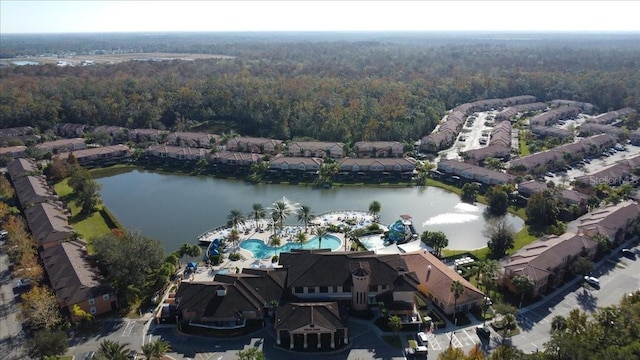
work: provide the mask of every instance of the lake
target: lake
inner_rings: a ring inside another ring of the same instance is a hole
[[[293,202],[309,206],[315,214],[338,210],[368,210],[370,203],[376,199],[381,205],[380,223],[387,225],[393,224],[402,214],[409,214],[417,231],[443,231],[449,239],[449,249],[473,249],[486,246],[487,238],[482,235],[485,223],[484,212],[485,206],[481,204],[473,205],[461,202],[458,195],[436,187],[410,187],[394,188],[366,186],[319,189],[294,185],[250,184],[235,180],[219,179],[211,177],[161,173],[136,169],[127,172],[95,178],[103,187],[101,194],[104,203],[124,227],[130,230],[139,230],[143,235],[159,240],[167,252],[174,251],[183,243],[197,243],[197,237],[205,231],[225,224],[230,210],[236,209],[248,214],[254,203],[261,203],[265,208],[284,197]],[[517,232],[524,224],[522,219],[509,214],[505,217]],[[287,223],[298,224],[297,216],[289,216]]]

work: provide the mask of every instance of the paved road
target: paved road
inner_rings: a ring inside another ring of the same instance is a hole
[[[4,242],[0,242],[0,247],[0,340],[0,352],[2,359],[12,360],[15,359],[26,359],[22,345],[24,336],[23,335],[21,324],[16,318],[17,310],[17,299],[19,295],[14,292],[13,284],[16,283],[11,277],[9,269],[9,257],[4,251]]]
[[[270,326],[254,334],[238,339],[207,339],[181,335],[170,328],[150,329],[148,339],[154,339],[159,337],[170,342],[174,351],[168,355],[176,359],[219,360],[237,359],[236,352],[254,346],[264,350],[267,360],[284,358],[295,360],[323,359],[323,360],[405,359],[402,349],[392,347],[382,340],[381,335],[370,322],[358,321],[351,321],[349,328],[352,343],[349,348],[335,353],[309,354],[292,353],[275,347],[275,338]],[[502,340],[496,333],[492,333],[491,339],[480,339],[475,332],[475,324],[465,328],[461,327],[456,328],[450,327],[428,335],[429,358],[435,358],[448,347],[450,342],[453,347],[461,348],[466,352],[479,343],[486,351],[490,351],[498,345]],[[415,333],[400,333],[401,338],[414,337]]]
[[[69,343],[70,347],[66,355],[73,355],[77,359],[82,359],[85,354],[90,351],[96,351],[103,340],[107,339],[125,344],[127,348],[140,351],[143,338],[146,332],[145,324],[150,317],[144,317],[137,319],[109,319],[99,322],[100,326],[100,330],[96,333],[89,336],[75,335],[69,339]]]
[[[529,352],[544,349],[544,343],[549,340],[549,334],[552,318],[558,315],[567,316],[571,310],[578,309],[591,313],[595,312],[599,308],[618,304],[621,298],[626,294],[640,289],[640,246],[636,245],[632,248],[639,256],[635,260],[622,256],[619,251],[614,252],[610,257],[594,270],[592,274],[600,279],[601,289],[596,289],[584,284],[578,278],[567,284],[565,288],[531,307],[520,312],[518,319],[521,330],[521,334],[513,338],[513,344],[525,352]]]

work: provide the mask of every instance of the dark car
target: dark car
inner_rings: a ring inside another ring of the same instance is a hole
[[[479,325],[476,327],[476,331],[479,337],[489,338],[491,334],[490,330],[486,327],[482,325]]]
[[[624,249],[621,250],[622,255],[626,257],[631,259],[635,259],[636,258],[636,254],[633,250],[624,248],[626,249]]]

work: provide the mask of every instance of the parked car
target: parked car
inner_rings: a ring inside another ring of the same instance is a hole
[[[128,355],[128,359],[136,360],[138,355],[138,352],[135,350],[130,350],[129,354]]]
[[[491,334],[490,330],[486,327],[483,325],[478,325],[476,328],[476,333],[477,333],[479,337],[489,338]]]
[[[0,233],[0,240],[5,240],[8,236],[8,232],[5,230],[1,230]]]
[[[84,358],[85,360],[94,359],[96,354],[94,351],[91,351],[87,353]]]
[[[428,355],[428,348],[425,346],[419,346],[415,348],[406,348],[405,351],[406,357],[412,359],[426,359]]]
[[[20,288],[23,287],[30,286],[31,284],[31,280],[26,278],[25,279],[21,279],[17,280],[16,285],[16,287]]]
[[[591,276],[584,276],[584,281],[589,284],[595,287],[599,287],[600,286],[599,279],[595,277]]]
[[[634,259],[636,258],[636,254],[633,250],[624,248],[626,249],[624,249],[621,250],[622,255],[629,258]]]
[[[416,337],[420,345],[426,346],[428,342],[427,336],[426,333],[422,332],[418,332],[416,335]]]

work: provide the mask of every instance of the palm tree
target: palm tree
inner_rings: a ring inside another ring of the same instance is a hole
[[[237,229],[233,228],[227,236],[227,239],[234,247],[236,244],[240,239],[240,235]]]
[[[121,344],[117,341],[105,339],[100,344],[96,355],[99,359],[116,360],[126,360],[128,356],[130,350],[126,348],[126,344]]]
[[[511,279],[512,283],[515,288],[517,293],[521,295],[521,299],[520,301],[519,308],[521,307],[525,294],[531,292],[534,288],[535,284],[533,280],[527,275],[516,275]]]
[[[161,339],[157,339],[152,342],[150,342],[142,346],[142,351],[148,360],[160,360],[165,354],[171,350],[169,342],[165,341]]]
[[[322,238],[326,236],[328,233],[328,232],[327,228],[324,227],[320,227],[316,229],[316,235],[318,239],[319,245],[319,249],[321,248],[321,244]]]
[[[454,298],[454,323],[457,327],[457,302],[459,298],[464,292],[464,287],[460,281],[456,280],[451,283],[450,290],[453,294]]]
[[[553,317],[551,324],[551,330],[554,331],[563,331],[566,329],[567,325],[567,320],[563,316],[559,315]]]
[[[301,231],[297,233],[295,238],[295,242],[300,244],[301,245],[302,245],[307,242],[307,236],[303,231],[302,233]]]
[[[271,215],[271,224],[273,231],[273,236],[276,236],[276,232],[278,220],[278,215],[276,212],[272,212]]]
[[[510,333],[511,335],[511,330],[515,329],[516,325],[517,324],[515,315],[511,314],[506,314],[503,319],[504,323],[503,322],[504,327],[503,338],[508,338]]]
[[[233,229],[237,229],[238,225],[241,225],[245,223],[245,218],[241,211],[233,208],[227,216],[228,224],[230,224],[231,225]]]
[[[497,260],[489,259],[485,259],[487,260],[482,261],[480,265],[479,272],[481,279],[482,284],[484,285],[488,296],[490,296],[490,291],[494,284],[500,271],[500,266]]]
[[[273,205],[272,212],[273,218],[279,222],[281,231],[283,228],[283,224],[285,219],[291,214],[292,210],[291,206],[284,200],[279,200],[281,201],[276,201]]]
[[[250,347],[246,350],[243,350],[236,353],[238,360],[263,360],[265,359],[265,355],[263,351],[256,347]]]
[[[482,360],[486,359],[486,357],[482,348],[482,345],[478,342],[469,352],[467,356],[466,355],[465,360]]]
[[[202,250],[199,246],[195,244],[183,243],[179,249],[178,251],[179,257],[179,259],[181,259],[186,255],[191,256],[189,257],[195,258],[200,257],[202,254]]]
[[[263,205],[259,203],[254,203],[252,206],[251,217],[255,220],[256,226],[257,229],[259,220],[263,219],[267,216],[266,215]]]
[[[297,213],[298,222],[299,221],[303,222],[305,228],[305,232],[307,232],[307,228],[309,223],[315,216],[311,211],[310,207],[306,205],[302,205],[299,209]]]
[[[381,210],[381,203],[375,200],[371,202],[369,206],[369,213],[376,219],[378,218]]]
[[[400,317],[396,315],[395,315],[388,318],[388,323],[389,329],[396,333],[402,329],[402,322]]]
[[[446,350],[438,355],[438,360],[457,360],[464,359],[465,355],[462,349],[456,347],[455,349],[451,344],[450,344]]]
[[[272,236],[271,238],[270,236],[269,246],[273,247],[274,249],[274,255],[275,257],[276,248],[280,246],[281,244],[281,240],[279,236]]]

